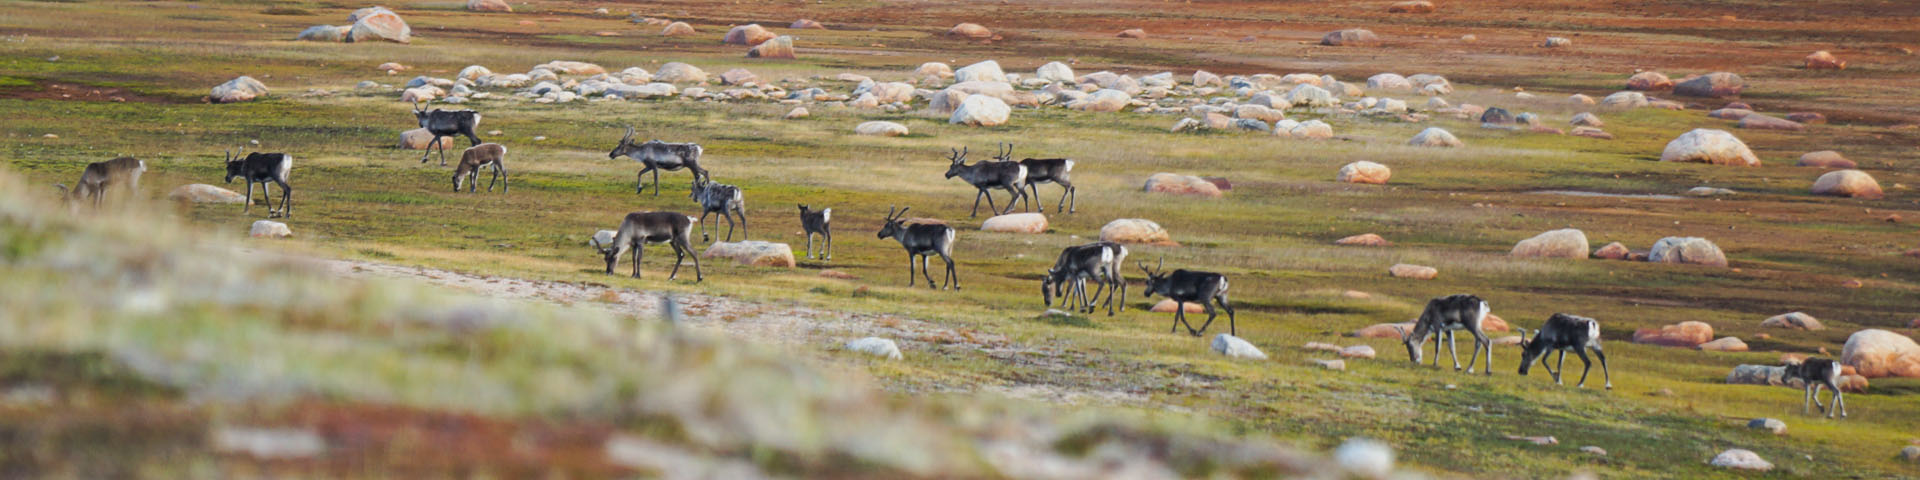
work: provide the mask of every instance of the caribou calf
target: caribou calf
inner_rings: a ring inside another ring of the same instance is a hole
[[[1439,351],[1442,338],[1448,343],[1456,371],[1460,370],[1455,339],[1456,331],[1465,329],[1474,336],[1474,349],[1465,372],[1473,373],[1482,347],[1486,350],[1486,375],[1492,375],[1492,342],[1482,329],[1482,323],[1490,310],[1488,303],[1475,296],[1464,293],[1431,299],[1415,323],[1413,331],[1409,332],[1398,326],[1394,326],[1402,335],[1402,340],[1413,362],[1419,364],[1422,360],[1421,348],[1428,338],[1435,339],[1435,351],[1434,366],[1439,366]]]
[[[493,174],[487,191],[492,192],[496,182],[500,184],[502,193],[508,192],[508,176],[503,164],[506,148],[496,143],[485,143],[465,149],[452,177],[454,192],[459,192],[464,181],[467,185],[468,191],[473,193],[477,188],[477,175],[482,168],[490,168]]]
[[[1555,312],[1539,330],[1534,331],[1529,340],[1526,329],[1516,327],[1522,338],[1520,345],[1523,351],[1518,374],[1523,376],[1528,375],[1531,366],[1537,361],[1542,361],[1542,367],[1546,368],[1543,359],[1556,350],[1559,354],[1556,367],[1546,369],[1557,385],[1562,383],[1566,353],[1570,350],[1577,354],[1584,365],[1582,375],[1576,386],[1582,388],[1593,363],[1587,354],[1588,349],[1599,358],[1605,377],[1607,390],[1612,388],[1607,360],[1600,343],[1600,329],[1597,321],[1590,318]]]
[[[1832,419],[1837,411],[1840,418],[1847,417],[1844,405],[1843,394],[1838,384],[1843,366],[1838,362],[1829,359],[1817,358],[1807,358],[1796,364],[1788,363],[1784,368],[1783,381],[1798,379],[1803,383],[1803,415],[1810,412],[1809,403],[1819,406],[1822,412]],[[1818,396],[1822,387],[1833,390],[1831,405],[1821,405]]]
[[[269,218],[282,217],[290,217],[291,213],[289,176],[293,160],[292,156],[282,153],[249,153],[244,157],[237,157],[229,150],[226,161],[227,171],[225,182],[229,184],[236,177],[244,178],[247,183],[248,204],[243,209],[243,214],[250,212],[253,189],[253,185],[257,183],[262,187],[263,198],[269,209]],[[266,182],[272,182],[279,185],[283,190],[281,207],[277,209],[271,203],[270,187]]]
[[[70,208],[77,206],[76,201],[89,200],[96,209],[100,207],[106,192],[110,187],[124,183],[129,187],[131,194],[137,195],[140,177],[146,169],[144,161],[129,157],[120,157],[108,161],[90,163],[84,169],[81,177],[71,189],[66,184],[57,184],[62,198]]]
[[[958,290],[957,274],[952,256],[952,249],[955,236],[955,230],[947,225],[931,224],[921,224],[905,225],[902,219],[908,209],[900,209],[896,214],[890,206],[890,211],[881,230],[877,234],[877,238],[893,238],[901,244],[909,256],[909,287],[914,285],[913,266],[917,257],[930,288],[950,288]],[[937,285],[930,273],[928,266],[931,256],[936,254],[942,257],[947,267],[943,279],[945,286]]]
[[[673,172],[685,168],[691,171],[696,182],[710,178],[708,171],[700,166],[699,159],[704,150],[696,143],[670,143],[653,140],[637,144],[632,142],[635,132],[633,126],[628,126],[626,133],[609,155],[610,160],[625,156],[639,162],[644,166],[637,174],[636,194],[643,194],[646,183],[646,174],[652,171],[655,196],[659,196],[659,170]]]
[[[702,214],[699,218],[704,242],[712,241],[704,223],[709,214],[718,213],[728,221],[729,228],[725,241],[731,242],[736,215],[739,219],[739,225],[744,241],[747,237],[743,195],[740,189],[731,185],[715,183],[709,180],[696,178],[691,188],[690,197],[702,206]],[[717,230],[719,218],[714,220],[714,230]]]
[[[950,179],[958,177],[977,188],[976,198],[971,217],[977,217],[978,206],[981,196],[986,198],[991,212],[996,215],[1010,213],[1015,207],[1014,200],[1025,200],[1026,196],[1024,191],[1028,168],[1016,162],[998,161],[983,161],[970,166],[964,163],[967,152],[963,149],[950,152],[950,168],[945,174],[945,178]],[[1005,190],[1011,195],[1008,208],[1003,212],[997,208],[989,190],[996,188]]]
[[[1109,311],[1109,316],[1114,316],[1116,307],[1124,311],[1125,291],[1125,281],[1121,273],[1128,251],[1123,245],[1112,242],[1098,242],[1065,248],[1042,280],[1043,301],[1049,309],[1056,298],[1066,300],[1077,294],[1080,303],[1074,310],[1092,314],[1102,292],[1108,294],[1103,304]],[[1097,282],[1096,290],[1091,297],[1087,296],[1085,286],[1089,278]],[[1118,301],[1114,298],[1117,293]]]
[[[1177,332],[1178,326],[1185,325],[1192,336],[1200,336],[1217,316],[1215,304],[1229,315],[1230,334],[1237,336],[1237,328],[1234,309],[1229,306],[1227,295],[1229,284],[1225,276],[1217,273],[1179,269],[1169,274],[1163,273],[1164,258],[1155,269],[1148,270],[1142,262],[1137,265],[1147,274],[1145,297],[1150,298],[1157,293],[1175,301],[1175,322],[1170,328],[1170,333]],[[1184,318],[1186,303],[1197,303],[1203,306],[1208,316],[1207,320],[1197,331]]]
[[[416,105],[413,110],[420,127],[428,130],[434,137],[423,153],[421,163],[425,163],[432,152],[434,146],[438,145],[440,150],[440,166],[446,166],[445,155],[446,146],[441,137],[457,134],[466,136],[471,142],[470,146],[478,146],[481,142],[475,133],[478,124],[481,120],[481,115],[472,110],[441,110],[436,108],[428,110]]]
[[[805,257],[810,259],[814,257],[813,237],[818,234],[824,238],[824,253],[821,258],[825,260],[831,260],[832,240],[830,225],[831,208],[812,211],[808,205],[798,205],[801,222],[807,242]]]
[[[691,256],[696,268],[696,284],[704,280],[698,256],[694,253],[690,243],[691,217],[675,212],[634,212],[626,215],[610,245],[600,245],[597,239],[589,241],[604,256],[607,274],[612,274],[619,257],[628,250],[633,250],[632,278],[640,278],[644,244],[668,243],[676,255],[676,262],[668,280],[674,280],[683,261]]]
[[[1076,213],[1077,189],[1071,182],[1070,173],[1075,164],[1074,160],[1065,158],[1053,158],[1045,159],[1027,158],[1017,162],[1028,170],[1024,183],[1035,201],[1039,202],[1037,184],[1056,183],[1063,187],[1063,193],[1055,212]],[[1004,144],[1004,151],[995,157],[1004,162],[1011,161],[1013,144]],[[1037,211],[1044,211],[1044,204],[1039,204]]]

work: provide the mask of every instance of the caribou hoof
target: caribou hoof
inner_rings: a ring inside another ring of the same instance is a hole
[[[1605,385],[1605,389],[1609,390],[1613,389],[1613,386],[1609,383]]]

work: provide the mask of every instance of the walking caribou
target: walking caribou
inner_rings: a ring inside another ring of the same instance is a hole
[[[957,176],[977,188],[976,199],[971,216],[977,217],[978,205],[981,197],[985,197],[993,214],[997,215],[1011,212],[1015,207],[1014,200],[1025,200],[1024,191],[1028,168],[1015,162],[1003,161],[983,161],[970,166],[964,163],[967,152],[964,148],[950,152],[950,167],[944,178],[951,179]],[[1004,211],[997,209],[989,191],[995,188],[1004,189],[1011,195],[1008,208]]]
[[[1783,379],[1789,383],[1796,379],[1803,383],[1803,415],[1810,412],[1808,404],[1816,405],[1832,419],[1837,411],[1840,418],[1847,417],[1842,392],[1838,384],[1843,366],[1838,362],[1829,359],[1817,358],[1806,358],[1796,364],[1790,363],[1785,366]],[[1833,390],[1831,405],[1821,405],[1818,396],[1822,387]]]
[[[1077,189],[1071,182],[1070,173],[1075,164],[1075,160],[1064,158],[1051,158],[1045,159],[1027,158],[1017,162],[1028,170],[1024,182],[1031,196],[1039,207],[1036,211],[1044,211],[1044,203],[1039,203],[1038,184],[1047,183],[1056,183],[1063,187],[1063,192],[1059,203],[1056,207],[1056,212],[1073,213],[1077,211]],[[1004,143],[1002,152],[994,157],[1001,162],[1011,162],[1013,143]]]
[[[909,287],[914,285],[913,267],[916,257],[920,260],[921,272],[925,276],[930,288],[941,288],[950,287],[958,291],[957,273],[952,255],[952,248],[955,235],[954,229],[946,225],[934,224],[922,224],[904,225],[902,218],[909,209],[901,209],[896,213],[890,206],[890,211],[881,230],[877,234],[877,238],[892,238],[898,241],[909,254]],[[928,265],[931,255],[938,255],[942,257],[946,265],[944,278],[945,286],[937,285],[930,273]]]
[[[1109,310],[1109,316],[1114,315],[1115,309],[1124,310],[1125,292],[1125,280],[1120,274],[1129,251],[1121,244],[1103,241],[1065,248],[1042,280],[1043,301],[1049,309],[1055,299],[1067,300],[1077,296],[1079,300],[1074,310],[1092,314],[1103,290],[1108,295],[1102,305]],[[1097,288],[1090,298],[1085,289],[1088,280],[1097,281]],[[1114,298],[1117,293],[1118,301]]]
[[[695,182],[710,178],[708,171],[700,166],[698,162],[703,150],[697,143],[670,143],[653,140],[637,144],[631,142],[636,131],[629,125],[624,136],[608,156],[613,159],[625,156],[641,163],[645,167],[637,173],[636,194],[644,193],[647,172],[653,172],[653,184],[655,188],[655,196],[659,196],[659,170],[673,172],[685,168],[692,172]]]
[[[236,177],[242,177],[247,183],[247,193],[248,203],[243,209],[243,214],[249,213],[252,202],[253,185],[257,183],[262,187],[263,198],[269,209],[269,218],[291,217],[291,188],[288,180],[294,158],[284,153],[263,153],[259,152],[247,153],[245,157],[235,157],[233,151],[228,151],[226,155],[227,174],[224,181],[229,184]],[[269,181],[278,184],[282,189],[282,205],[277,209],[272,205]],[[242,153],[245,147],[241,146]]]
[[[702,206],[702,214],[699,219],[704,242],[712,240],[704,222],[709,214],[718,213],[728,221],[729,227],[725,241],[730,242],[734,229],[735,217],[739,217],[739,225],[744,241],[747,237],[743,194],[739,188],[732,185],[716,183],[708,179],[696,178],[691,187],[690,197]],[[719,219],[715,219],[713,229],[717,230]]]
[[[1237,336],[1234,309],[1228,305],[1227,293],[1229,285],[1225,276],[1217,273],[1179,269],[1169,274],[1163,273],[1164,259],[1154,269],[1148,270],[1143,262],[1137,264],[1147,275],[1145,296],[1150,298],[1157,293],[1175,301],[1175,321],[1169,332],[1177,332],[1178,326],[1185,325],[1192,336],[1200,336],[1217,316],[1214,303],[1229,314],[1230,334]],[[1186,303],[1197,303],[1203,306],[1208,316],[1207,321],[1197,331],[1184,318]]]
[[[832,207],[813,211],[808,205],[798,204],[803,231],[807,239],[806,258],[813,259],[815,250],[813,239],[816,234],[824,238],[824,251],[821,257],[822,260],[831,260],[832,240],[830,222]]]
[[[1547,370],[1557,384],[1561,384],[1567,350],[1576,353],[1584,365],[1582,375],[1576,386],[1582,388],[1593,363],[1587,354],[1588,349],[1599,358],[1606,381],[1605,388],[1612,388],[1607,360],[1600,343],[1600,329],[1597,321],[1591,318],[1555,312],[1539,330],[1534,331],[1529,340],[1526,328],[1515,328],[1521,335],[1522,356],[1518,374],[1525,376],[1536,361],[1541,361],[1545,369],[1544,358],[1556,350],[1560,353],[1556,366]]]
[[[428,144],[420,162],[425,163],[432,152],[434,146],[438,145],[440,150],[440,165],[446,167],[445,144],[441,138],[457,134],[464,135],[471,141],[470,146],[478,146],[481,142],[475,133],[478,124],[481,120],[481,115],[472,110],[444,110],[436,109],[426,110],[416,104],[413,111],[420,127],[428,130],[433,136],[433,140]]]

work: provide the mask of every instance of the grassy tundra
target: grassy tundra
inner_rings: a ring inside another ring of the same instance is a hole
[[[127,154],[146,160],[148,201],[180,183],[218,183],[221,148],[251,141],[295,156],[296,239],[250,246],[496,276],[684,293],[928,322],[954,334],[904,338],[906,362],[865,362],[828,348],[833,337],[785,343],[791,352],[833,369],[863,370],[900,397],[944,394],[961,404],[1002,393],[1155,418],[1204,419],[1209,432],[1277,437],[1317,450],[1357,435],[1385,440],[1411,465],[1438,475],[1542,477],[1584,470],[1610,477],[1697,478],[1734,475],[1704,464],[1724,448],[1753,449],[1789,475],[1911,476],[1916,467],[1894,456],[1920,429],[1920,381],[1877,378],[1866,394],[1849,395],[1850,421],[1799,417],[1795,390],[1721,384],[1734,364],[1774,364],[1782,353],[1838,352],[1848,333],[1866,327],[1907,330],[1920,308],[1914,227],[1885,217],[1917,218],[1915,156],[1914,104],[1899,101],[1920,79],[1914,57],[1898,54],[1900,9],[1825,9],[1818,18],[1723,0],[1629,12],[1517,14],[1469,4],[1429,16],[1392,16],[1371,2],[1325,10],[1285,2],[1047,3],[989,25],[1007,38],[985,45],[939,37],[946,26],[983,17],[962,7],[867,4],[738,6],[683,2],[608,5],[610,16],[570,2],[516,4],[517,14],[476,14],[442,2],[392,3],[416,31],[414,44],[290,42],[306,25],[339,23],[355,3],[4,2],[0,48],[0,166],[41,186],[71,180],[85,164]],[[510,148],[516,189],[509,196],[447,193],[445,171],[392,146],[398,132],[415,126],[397,90],[351,88],[362,79],[397,85],[417,74],[445,77],[472,63],[511,73],[554,59],[591,61],[614,69],[686,61],[715,74],[736,66],[845,93],[854,84],[813,78],[848,71],[898,81],[923,60],[963,65],[988,58],[1022,74],[1047,61],[1077,59],[1076,72],[1331,73],[1350,82],[1384,71],[1445,74],[1461,86],[1447,100],[1535,112],[1557,127],[1577,112],[1565,95],[1612,93],[1636,67],[1682,74],[1734,70],[1752,82],[1745,100],[1768,112],[1825,111],[1835,122],[1799,132],[1735,131],[1766,163],[1754,169],[1654,162],[1667,140],[1694,127],[1733,128],[1694,110],[1597,111],[1616,140],[1484,130],[1467,121],[1435,118],[1469,146],[1442,150],[1404,146],[1425,124],[1332,117],[1337,140],[1301,141],[1248,133],[1168,134],[1176,116],[1017,109],[1006,127],[967,128],[921,112],[890,113],[812,105],[809,119],[781,120],[790,105],[661,100],[540,105],[497,96],[467,104],[485,114],[482,137]],[[835,208],[836,256],[788,270],[708,262],[707,282],[667,281],[663,250],[650,250],[644,281],[605,275],[586,238],[634,210],[694,211],[684,172],[662,173],[662,196],[632,194],[636,162],[605,157],[629,124],[641,138],[700,142],[715,180],[744,188],[757,239],[803,244],[793,204]],[[1038,282],[1060,247],[1089,241],[1112,218],[1155,219],[1182,245],[1134,247],[1132,259],[1227,273],[1246,338],[1271,354],[1271,362],[1231,362],[1207,351],[1206,340],[1164,333],[1171,314],[1150,314],[1137,294],[1119,317],[1041,318]],[[1599,318],[1615,376],[1615,390],[1556,388],[1544,374],[1517,378],[1518,348],[1497,346],[1491,379],[1409,365],[1397,342],[1340,337],[1367,324],[1410,320],[1428,297],[1476,293],[1509,323],[1533,329],[1555,311]],[[123,415],[166,423],[183,400],[142,390],[158,373],[129,367],[113,341],[179,348],[199,342],[243,343],[210,326],[172,336],[152,325],[135,330],[87,329],[8,342],[6,382],[50,383],[158,411]],[[988,148],[1012,141],[1017,157],[1075,157],[1080,213],[1053,216],[1044,235],[987,234],[965,217],[973,187],[943,178],[948,147]],[[513,396],[466,398],[309,387],[299,399],[627,429],[648,428],[620,412],[543,408],[566,400]],[[1641,250],[1663,236],[1706,236],[1727,251],[1732,269],[1588,260],[1527,260],[1506,256],[1515,241],[1571,225],[1597,246],[1616,240]],[[908,289],[899,245],[872,236],[890,204],[955,225],[961,292]],[[1888,188],[1883,200],[1836,199],[1806,194],[1819,169],[1790,166],[1800,152],[1837,148]],[[800,32],[801,59],[760,62],[716,41],[731,23],[778,25],[807,16],[835,28]],[[1716,353],[1627,343],[1632,330],[1697,319],[1750,343],[1752,353]],[[343,322],[355,343],[406,343],[346,310],[304,316],[270,310],[227,320],[242,329],[297,330]],[[391,381],[386,369],[322,369],[326,338],[291,337],[288,364],[348,385]],[[1140,193],[1147,176],[1159,171],[1230,178],[1234,188],[1219,200]],[[528,370],[549,360],[513,338],[484,340],[485,378],[541,378]],[[235,234],[252,222],[236,205],[196,205],[166,211],[193,230]],[[260,102],[200,104],[207,88],[244,73],[275,89]],[[1371,344],[1382,356],[1326,372],[1302,343]],[[1389,38],[1385,47],[1358,49],[1305,46],[1321,32],[1363,24]],[[562,347],[586,383],[638,376],[578,345]],[[1819,73],[1790,68],[1801,54],[1846,41],[1852,69]],[[1814,314],[1830,329],[1758,337],[1760,319],[1793,310]],[[1338,167],[1362,159],[1394,168],[1388,186],[1334,183]],[[1543,190],[1672,195],[1698,185],[1732,188],[1740,195],[1710,199],[1546,194]],[[624,20],[627,12],[693,22],[701,35],[675,38]],[[776,454],[746,456],[768,470],[818,475],[837,472]],[[914,134],[895,138],[851,136],[852,126],[869,119],[902,122]],[[1581,33],[1571,50],[1534,50],[1535,30]],[[1390,279],[1384,271],[1395,262],[1437,266],[1437,280]],[[44,428],[42,411],[0,408],[6,429]],[[347,464],[341,474],[450,469],[373,461]],[[1392,248],[1334,247],[1333,239],[1372,231],[1394,242]],[[1789,437],[1743,428],[1746,419],[1784,418]],[[1143,41],[1112,38],[1113,31],[1140,26],[1156,35]],[[93,322],[116,314],[89,310],[50,318]],[[1534,446],[1506,435],[1555,435],[1560,445]],[[43,408],[75,416],[94,408],[68,401]],[[416,67],[393,77],[372,67],[391,60]],[[502,390],[569,393],[518,382]],[[270,407],[237,402],[240,418]],[[859,279],[819,277],[828,267]],[[1515,99],[1515,85],[1539,96]]]

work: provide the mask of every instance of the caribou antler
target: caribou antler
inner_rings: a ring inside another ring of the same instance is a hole
[[[1407,340],[1409,334],[1405,328],[1400,326],[1398,324],[1390,326],[1394,329],[1400,334],[1403,341]]]
[[[628,125],[625,133],[620,143],[623,144],[628,144],[636,133],[634,126]]]

